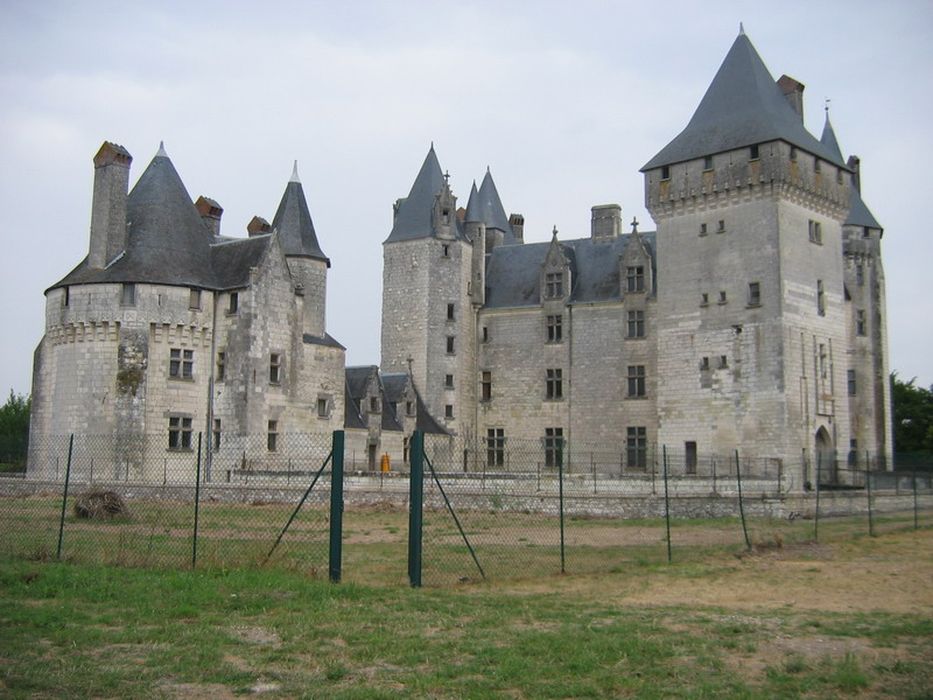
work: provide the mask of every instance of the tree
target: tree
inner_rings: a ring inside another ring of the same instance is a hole
[[[30,398],[16,394],[11,390],[8,400],[0,409],[0,463],[14,464],[18,467],[25,463],[28,441],[30,413]]]
[[[891,375],[894,422],[893,426],[895,449],[899,452],[926,452],[933,453],[933,387],[926,389],[915,386],[915,378],[907,382],[901,381],[895,372]]]

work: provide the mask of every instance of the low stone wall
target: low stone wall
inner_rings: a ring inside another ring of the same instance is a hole
[[[442,480],[444,491],[456,509],[559,514],[559,485],[555,479],[459,479]],[[615,479],[598,481],[564,480],[564,512],[569,515],[612,518],[662,518],[666,512],[663,485],[652,494],[650,484]],[[714,492],[712,483],[695,481],[669,490],[671,515],[678,518],[711,518],[739,515],[738,491],[719,482]],[[408,509],[409,483],[406,476],[354,476],[344,478],[344,500],[347,507],[387,505],[400,509]],[[769,488],[755,490],[755,482],[743,483],[743,507],[750,517],[813,518],[816,507],[816,493],[780,494]],[[272,503],[297,503],[308,486],[304,484],[202,484],[201,502]],[[192,502],[195,494],[194,484],[158,485],[128,482],[78,481],[69,485],[70,494],[77,495],[91,488],[112,490],[128,499]],[[868,498],[865,490],[821,491],[819,504],[821,517],[868,514]],[[63,482],[0,477],[0,497],[24,497],[32,495],[61,496]],[[911,511],[914,507],[914,493],[898,487],[872,491],[872,510],[877,513]],[[442,493],[433,480],[425,479],[424,507],[439,510],[446,507]],[[316,485],[305,502],[323,508],[329,501],[329,479],[324,475]],[[933,490],[926,488],[917,493],[917,507],[924,510],[933,508]]]

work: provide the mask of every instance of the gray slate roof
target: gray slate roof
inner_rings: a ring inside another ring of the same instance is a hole
[[[385,243],[434,237],[433,214],[436,196],[443,190],[445,179],[432,144],[407,197],[399,201],[399,208],[390,234]],[[453,217],[456,225],[456,236],[462,236],[458,217]]]
[[[504,232],[504,244],[511,244],[519,242],[515,237],[489,169],[487,171],[475,198],[472,193],[467,209],[465,221],[479,221],[484,223],[487,229],[492,228],[498,229]]]
[[[538,305],[540,301],[540,279],[542,267],[550,247],[551,242],[539,242],[495,247],[487,257],[486,276],[486,308],[503,308]],[[591,237],[559,242],[570,264],[572,284],[569,300],[573,302],[620,300],[619,258],[633,239],[631,234],[625,234],[607,241],[594,241]],[[653,257],[655,253],[655,232],[638,232]],[[651,266],[656,267],[654,259]]]
[[[857,186],[853,185],[850,192],[849,212],[843,225],[883,229],[862,199]],[[834,152],[840,160],[843,160],[843,155],[827,112],[824,128],[821,137],[821,143],[828,149]]]
[[[846,164],[806,130],[799,115],[790,105],[746,35],[742,33],[736,39],[686,128],[646,164],[640,169],[644,171],[773,140],[782,140],[847,170]]]
[[[269,246],[271,235],[266,234],[243,239],[225,239],[211,246],[212,269],[214,273],[213,288],[220,289],[233,289],[243,287],[249,275],[250,268],[257,267]]]
[[[330,262],[323,252],[319,244],[301,183],[295,175],[287,185],[272,223],[273,229],[277,231],[285,254],[289,256],[303,256],[325,261],[330,268]]]

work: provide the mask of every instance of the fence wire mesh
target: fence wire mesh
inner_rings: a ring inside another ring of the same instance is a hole
[[[272,452],[264,439],[230,437],[219,447],[192,434],[170,450],[164,433],[125,441],[103,436],[56,436],[33,442],[26,477],[5,483],[0,496],[0,526],[6,534],[1,545],[3,554],[41,559],[57,557],[73,561],[159,567],[207,566],[234,567],[263,564],[287,521],[330,452],[331,435],[287,435]],[[330,468],[324,470],[269,562],[315,574],[327,571]]]

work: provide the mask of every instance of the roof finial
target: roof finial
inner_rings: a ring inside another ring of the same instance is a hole
[[[293,171],[291,176],[289,182],[299,183],[300,185],[300,180],[298,172],[298,161],[294,159]]]
[[[639,223],[637,219],[637,217],[633,217],[633,219],[631,223],[632,227],[632,233],[637,234],[638,232],[638,227]]]
[[[742,22],[740,20],[739,34],[740,36],[744,36],[745,35],[744,26]]]
[[[558,234],[558,229],[556,225],[556,223],[553,227],[552,235],[554,239],[556,239]]]
[[[164,141],[160,141],[159,149],[156,155],[156,157],[168,157],[167,153],[165,150],[164,145]]]
[[[830,109],[831,98],[825,98],[824,103],[824,109],[828,119],[829,107]]]

